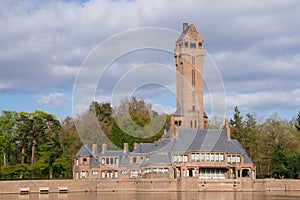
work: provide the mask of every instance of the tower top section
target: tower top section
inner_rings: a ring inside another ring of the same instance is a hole
[[[177,40],[176,43],[182,41],[193,41],[202,42],[203,44],[203,39],[202,37],[197,30],[194,25],[194,24],[183,23],[183,28],[182,33]]]

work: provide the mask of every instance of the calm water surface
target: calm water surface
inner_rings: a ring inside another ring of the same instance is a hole
[[[41,200],[53,199],[70,200],[132,200],[193,200],[250,200],[299,200],[300,198],[300,191],[298,192],[198,192],[188,192],[174,193],[170,192],[166,193],[157,193],[159,192],[151,193],[146,193],[142,192],[136,193],[131,192],[121,193],[116,192],[114,193],[106,192],[108,193],[79,193],[59,194],[55,193],[47,194],[16,195],[0,195],[0,200]]]

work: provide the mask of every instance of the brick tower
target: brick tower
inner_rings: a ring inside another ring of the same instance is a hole
[[[202,129],[208,128],[208,120],[205,114],[203,106],[203,67],[205,52],[204,45],[204,41],[202,37],[197,30],[193,24],[183,23],[183,29],[182,33],[176,42],[176,46],[174,52],[176,67],[176,75],[177,109],[171,121],[173,128],[177,128]]]

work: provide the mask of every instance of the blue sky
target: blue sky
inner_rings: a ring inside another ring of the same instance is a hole
[[[260,116],[268,116],[276,111],[282,118],[290,119],[297,114],[300,109],[300,31],[299,27],[300,11],[300,2],[296,0],[268,0],[264,1],[254,0],[249,1],[227,0],[193,0],[184,2],[176,0],[130,1],[33,1],[0,1],[0,44],[0,110],[32,111],[39,109],[55,114],[62,120],[68,115],[72,115],[72,93],[77,73],[86,56],[99,44],[113,35],[132,29],[146,27],[161,27],[181,31],[183,22],[194,23],[204,39],[206,48],[221,73],[226,91],[226,103],[228,117],[232,114],[234,106],[238,106],[243,113],[256,113]],[[129,56],[112,64],[104,85],[95,92],[95,100],[102,102],[109,102],[114,84],[123,73],[142,63],[153,62],[161,63],[171,68],[175,66],[172,54],[159,52],[151,53],[146,51],[137,56]],[[161,104],[166,112],[174,112],[175,104],[175,96],[170,91],[164,90],[160,87],[144,87],[135,93],[153,104]],[[175,73],[170,83],[174,84]]]

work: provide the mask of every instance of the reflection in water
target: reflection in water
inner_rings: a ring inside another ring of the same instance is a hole
[[[46,199],[77,200],[139,200],[197,200],[221,200],[267,200],[293,200],[300,199],[300,191],[296,192],[275,192],[270,192],[180,192],[176,193],[170,192],[163,193],[159,192],[148,193],[140,192],[117,192],[113,193],[109,192],[97,193],[76,193],[60,194],[56,193],[44,194],[16,195],[0,195],[0,200],[41,200]]]

